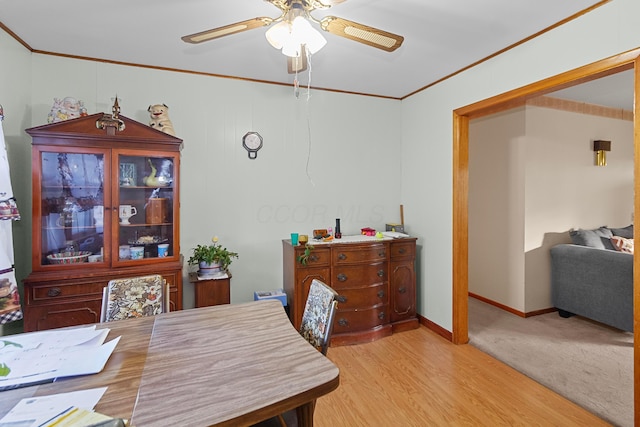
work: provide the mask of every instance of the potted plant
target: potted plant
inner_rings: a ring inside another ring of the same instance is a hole
[[[239,257],[238,253],[229,250],[218,243],[218,238],[213,236],[212,240],[213,244],[207,245],[198,245],[192,249],[192,254],[188,260],[188,265],[199,265],[200,268],[199,273],[206,275],[216,274],[222,272],[226,272],[233,259]]]
[[[308,243],[305,244],[305,249],[303,253],[297,257],[298,262],[302,263],[301,264],[306,266],[308,262],[311,255],[311,253],[314,248],[315,247]]]

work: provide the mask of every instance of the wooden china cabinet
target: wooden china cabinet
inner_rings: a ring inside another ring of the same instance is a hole
[[[179,177],[182,140],[117,114],[114,108],[114,115],[100,113],[27,129],[32,138],[32,272],[24,281],[25,296],[24,317],[25,332],[99,322],[103,287],[112,279],[160,273],[170,285],[171,310],[182,310],[182,258],[179,245]]]

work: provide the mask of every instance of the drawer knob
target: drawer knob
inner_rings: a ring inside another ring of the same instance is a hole
[[[347,280],[347,276],[346,275],[341,273],[337,275],[337,279],[341,282],[343,282]]]
[[[407,291],[406,287],[402,286],[404,287],[400,287],[398,290],[399,293],[403,294],[407,292]]]
[[[343,326],[343,327],[348,325],[348,321],[346,319],[342,318],[338,320],[338,324],[339,326]]]
[[[337,301],[341,303],[346,303],[347,301],[347,297],[342,295],[338,295],[336,298]]]
[[[399,251],[400,254],[405,254],[406,252],[406,248],[400,248]]]
[[[346,254],[342,253],[341,253],[338,255],[338,259],[341,260],[346,260],[347,258]]]
[[[378,277],[383,277],[385,273],[385,272],[382,268],[380,271],[379,269],[377,273]]]
[[[47,293],[48,296],[50,297],[54,297],[58,296],[62,294],[61,289],[57,287],[53,287],[55,288],[50,288]]]
[[[308,260],[314,262],[319,260],[317,259],[319,259],[317,255],[310,255],[308,259]]]
[[[379,298],[383,298],[385,294],[383,290],[380,290],[377,294],[377,295]]]
[[[380,312],[378,315],[378,317],[380,320],[384,320],[385,318],[385,314],[384,312]]]
[[[378,256],[382,258],[386,257],[386,251],[383,250],[379,252],[378,255]]]

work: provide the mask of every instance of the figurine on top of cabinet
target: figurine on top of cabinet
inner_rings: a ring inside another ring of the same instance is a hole
[[[47,118],[47,123],[54,123],[66,120],[80,117],[82,115],[86,115],[86,109],[84,106],[83,102],[71,97],[66,97],[62,99],[54,98],[54,103]]]
[[[148,106],[148,111],[150,114],[151,119],[149,123],[149,126],[166,133],[175,136],[175,132],[171,121],[169,118],[168,111],[169,107],[164,104],[157,104]]]

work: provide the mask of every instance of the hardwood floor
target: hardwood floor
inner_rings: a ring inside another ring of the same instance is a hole
[[[470,345],[455,345],[422,326],[418,329],[396,334],[371,343],[350,346],[330,347],[327,355],[340,369],[340,385],[337,390],[318,400],[314,418],[316,427],[357,426],[453,426],[461,425],[476,426],[608,426],[606,422]]]

